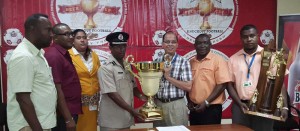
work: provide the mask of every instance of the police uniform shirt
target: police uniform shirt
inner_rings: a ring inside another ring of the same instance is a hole
[[[123,98],[125,102],[133,107],[133,88],[136,87],[136,84],[132,75],[132,74],[123,68],[113,56],[110,56],[106,62],[100,68],[98,72],[98,76],[101,89],[101,93],[102,95],[100,99],[100,103],[99,120],[100,126],[104,127],[113,128],[125,128],[129,127],[134,124],[134,119],[132,115],[127,111],[118,106],[107,94],[107,93],[116,92]]]

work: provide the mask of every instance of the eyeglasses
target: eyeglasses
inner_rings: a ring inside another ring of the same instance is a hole
[[[167,40],[165,41],[164,42],[164,43],[169,44],[176,44],[178,42],[174,40],[175,41],[171,41]]]
[[[57,33],[53,33],[56,35],[63,35],[69,37],[71,36],[74,37],[74,34],[71,32],[68,32],[64,33],[59,33],[61,34]]]

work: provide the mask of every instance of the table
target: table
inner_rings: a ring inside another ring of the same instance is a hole
[[[235,124],[219,124],[215,125],[204,125],[190,126],[186,127],[192,131],[201,131],[199,130],[204,131],[251,131],[253,130],[249,128],[241,125]],[[158,131],[154,128],[144,128],[140,129],[136,129],[120,130],[123,131]]]

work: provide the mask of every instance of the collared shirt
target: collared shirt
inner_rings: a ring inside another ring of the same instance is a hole
[[[216,87],[217,84],[222,84],[230,81],[227,62],[220,56],[216,55],[211,52],[209,52],[207,56],[200,61],[195,57],[190,60],[192,70],[193,78],[192,87],[190,92],[189,93],[190,100],[197,104],[204,102]],[[214,100],[210,103],[213,104],[222,104],[225,99],[225,94],[224,92]]]
[[[9,61],[7,66],[8,78],[8,83],[7,98],[8,96],[7,105],[7,118],[9,129],[13,131],[17,131],[24,127],[29,125],[25,119],[21,111],[19,104],[16,99],[16,93],[25,92],[29,92],[31,100],[34,106],[35,111],[38,119],[43,129],[50,129],[56,126],[56,114],[57,96],[57,92],[55,86],[53,82],[53,78],[51,73],[51,69],[48,64],[44,56],[44,50],[38,50],[31,42],[24,38],[14,51]]]
[[[74,54],[75,55],[79,55],[82,61],[88,70],[90,73],[93,67],[92,55],[91,54],[89,55],[87,60],[73,47],[71,48]]]
[[[52,71],[55,85],[56,84],[61,84],[61,88],[64,94],[65,100],[69,110],[73,116],[75,114],[80,114],[82,113],[81,108],[81,89],[79,79],[74,66],[72,62],[71,58],[67,50],[57,44],[53,44],[52,46],[48,48],[47,52],[45,53],[45,57],[52,68]]]
[[[119,106],[108,96],[108,93],[115,92],[117,92],[127,104],[133,107],[133,88],[137,86],[136,85],[133,75],[128,71],[124,69],[112,55],[106,60],[106,62],[100,68],[98,72],[98,76],[101,89],[101,94],[99,110],[99,120],[100,126],[104,127],[115,128],[125,128],[129,127],[134,124],[134,119],[132,115],[130,113]]]
[[[184,58],[178,54],[176,53],[173,57],[171,64],[172,64],[172,68],[170,74],[171,77],[177,80],[184,81],[191,81],[192,79],[192,75],[190,63]],[[157,97],[163,99],[171,98],[184,97],[185,95],[185,91],[179,88],[178,88],[172,84],[163,76],[160,83],[160,87],[158,93],[157,92]]]
[[[230,59],[228,63],[229,71],[231,78],[231,82],[232,80],[235,84],[235,87],[240,98],[241,99],[245,100],[249,100],[252,97],[257,85],[259,77],[261,66],[262,54],[263,48],[259,46],[258,46],[256,51],[252,54],[248,54],[242,49],[229,58]],[[247,79],[248,69],[248,67],[247,63],[248,63],[250,63],[254,55],[255,54],[256,54],[252,65],[250,69],[249,79]],[[252,82],[251,86],[247,87],[243,87],[243,83],[247,81],[251,81]],[[244,55],[246,55],[246,59],[245,58]],[[245,60],[248,62],[246,63]]]

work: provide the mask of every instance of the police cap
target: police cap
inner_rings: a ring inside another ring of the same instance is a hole
[[[115,32],[110,34],[106,37],[106,41],[108,41],[110,45],[126,44],[127,44],[127,41],[129,37],[129,34],[125,32]]]

